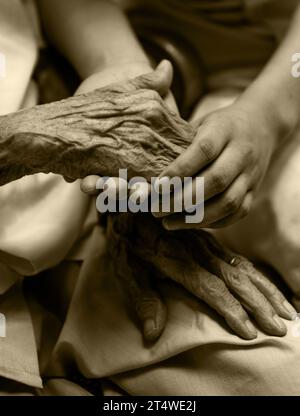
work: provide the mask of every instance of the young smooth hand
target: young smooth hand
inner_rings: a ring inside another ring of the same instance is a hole
[[[238,101],[224,109],[211,113],[199,121],[197,134],[192,143],[160,176],[171,178],[178,176],[182,178],[204,176],[204,189],[205,209],[204,220],[198,224],[186,224],[184,214],[171,212],[167,213],[160,212],[152,214],[158,217],[165,217],[162,222],[167,229],[221,227],[229,225],[246,215],[250,209],[254,192],[264,176],[268,166],[275,147],[277,132],[273,129],[271,120],[268,119],[268,115],[261,111],[259,107],[245,102],[241,103]],[[195,178],[189,190],[195,196]]]

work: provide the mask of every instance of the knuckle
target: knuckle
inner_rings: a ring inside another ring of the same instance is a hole
[[[157,91],[153,90],[149,90],[148,95],[149,93],[149,97],[151,100],[161,102],[161,97]]]
[[[206,282],[205,287],[202,287],[203,291],[204,292],[207,299],[226,299],[230,294],[225,284],[215,276],[211,275],[209,275]]]
[[[227,184],[227,180],[226,176],[219,173],[217,174],[213,174],[211,180],[214,191],[217,193],[224,191],[225,188],[226,190]]]
[[[286,299],[285,298],[283,295],[272,282],[267,282],[266,287],[267,296],[275,301],[282,302]]]
[[[233,320],[242,322],[247,319],[247,315],[246,313],[239,302],[234,298],[233,298],[232,302],[226,310],[226,314],[225,318],[228,320],[233,321]]]
[[[245,146],[244,151],[244,159],[247,160],[248,164],[253,164],[253,163],[255,160],[255,152],[253,146],[247,145],[249,146]]]
[[[163,108],[160,101],[158,100],[150,100],[148,104],[148,107],[146,111],[146,116],[148,120],[156,120],[160,118],[163,112]]]
[[[180,174],[180,176],[183,177],[187,176],[189,170],[189,166],[185,163],[185,161],[179,158],[175,163],[174,161],[173,171],[172,171],[170,176],[173,177],[174,175],[174,177],[178,175],[179,172]],[[170,175],[170,172],[169,173]]]
[[[247,286],[247,279],[242,275],[235,270],[231,271],[227,271],[224,277],[225,277],[226,284],[232,289],[237,290],[237,291],[243,289]]]
[[[250,206],[242,205],[239,210],[239,217],[242,218],[243,218],[249,214],[250,210]]]
[[[215,146],[213,142],[207,139],[201,139],[203,140],[198,139],[197,142],[199,150],[204,156],[207,161],[211,161],[215,159],[217,155],[217,152]]]
[[[224,210],[228,213],[234,213],[238,211],[240,207],[241,202],[239,197],[236,195],[228,194],[224,199]]]

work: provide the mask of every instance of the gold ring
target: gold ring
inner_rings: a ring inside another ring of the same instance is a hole
[[[241,261],[239,257],[238,256],[234,256],[230,261],[229,264],[233,266],[237,266],[240,262]]]

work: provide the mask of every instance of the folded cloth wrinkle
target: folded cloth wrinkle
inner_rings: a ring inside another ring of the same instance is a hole
[[[37,174],[15,181],[0,188],[0,293],[9,296],[13,287],[26,276],[36,274],[59,263],[69,254],[78,259],[84,258],[86,249],[81,251],[80,244],[81,236],[86,241],[92,228],[92,224],[96,222],[96,213],[90,199],[80,191],[79,182],[68,184],[58,175]],[[38,31],[37,14],[33,0],[0,0],[0,52],[5,58],[5,76],[0,76],[0,116],[18,110],[22,107],[28,107],[36,105],[38,101],[38,91],[31,78],[41,42]],[[17,311],[22,309],[22,321],[14,323],[14,319],[18,320],[19,315],[13,315],[9,318],[7,337],[0,340],[0,376],[11,378],[30,385],[41,386],[41,381],[38,369],[37,349],[29,311],[21,296],[11,296],[11,301]],[[35,374],[37,378],[20,376],[26,366],[26,372]],[[18,328],[23,337],[16,337],[10,326]],[[76,241],[76,253],[71,252]],[[91,211],[91,218],[87,213]],[[24,330],[20,327],[24,323]]]

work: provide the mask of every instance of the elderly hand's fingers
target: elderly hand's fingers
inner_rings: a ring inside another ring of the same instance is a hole
[[[244,218],[249,212],[252,202],[253,197],[251,193],[247,193],[247,194],[241,206],[235,214],[230,215],[219,221],[209,224],[202,222],[190,223],[186,222],[186,217],[187,213],[177,214],[172,215],[172,217],[167,217],[163,219],[162,224],[168,230],[191,229],[212,228],[210,229],[224,228],[231,225]]]
[[[257,333],[247,314],[240,304],[229,291],[223,281],[198,265],[194,264],[194,268],[184,262],[180,264],[177,260],[167,257],[161,263],[155,264],[164,274],[184,287],[192,294],[202,300],[218,312],[226,321],[235,333],[246,339],[256,339]]]
[[[130,300],[130,304],[133,305],[138,319],[142,327],[144,339],[147,341],[154,341],[160,336],[164,329],[166,322],[167,311],[164,303],[158,292],[152,287],[151,282],[153,279],[151,266],[144,261],[137,258],[130,248],[130,246],[124,238],[128,231],[127,226],[129,225],[121,222],[114,223],[111,219],[108,226],[109,240],[110,243],[109,248],[114,259],[118,260],[114,262],[115,272],[123,289],[128,295]]]
[[[275,311],[283,318],[292,320],[297,312],[280,291],[261,271],[257,270],[251,262],[244,257],[239,255],[235,255],[232,251],[225,247],[210,233],[203,231],[194,233],[198,237],[200,235],[205,236],[206,241],[209,245],[210,250],[218,257],[222,259],[225,263],[230,264],[247,275],[251,281],[268,300],[272,305]]]
[[[81,191],[89,195],[97,195],[99,192],[96,187],[96,184],[100,176],[96,175],[90,175],[88,176],[87,176],[83,179],[82,180],[80,185]]]
[[[243,338],[248,339],[252,339],[256,338],[257,334],[256,330],[250,321],[247,314],[240,304],[232,295],[226,287],[223,281],[210,273],[197,264],[189,252],[184,250],[184,245],[179,244],[174,238],[160,240],[157,244],[156,250],[151,249],[141,250],[143,257],[153,264],[162,275],[180,284],[184,287],[192,294],[205,302],[218,312],[226,321],[233,331]]]
[[[292,320],[297,312],[292,305],[288,302],[284,296],[279,290],[263,273],[258,270],[254,268],[253,264],[243,257],[237,255],[234,265],[238,270],[246,274],[251,281],[258,289],[269,301],[278,315],[286,319]]]
[[[214,256],[207,246],[206,240],[197,239],[198,244],[194,248],[198,256],[200,264],[219,277],[224,280],[225,284],[234,295],[242,304],[247,311],[251,314],[262,329],[268,334],[276,336],[282,336],[286,334],[286,328],[283,322],[275,312],[271,304],[252,282],[244,272],[229,264],[228,264],[218,257]]]
[[[126,277],[124,282],[132,302],[135,307],[135,311],[143,329],[143,334],[146,341],[155,341],[161,334],[165,328],[167,312],[166,307],[158,291],[153,289],[150,281],[154,279],[150,274],[149,267],[145,263],[138,259],[131,259],[130,264],[131,269],[130,273],[126,272]],[[144,263],[145,267],[142,267]]]
[[[81,185],[81,190],[89,195],[97,195],[105,190],[106,194],[110,196],[113,200],[118,200],[127,198],[127,193],[128,185],[126,180],[122,178],[115,177],[105,178],[95,175],[89,175],[82,180]]]
[[[135,306],[136,313],[138,318],[141,323],[143,330],[143,334],[146,341],[154,341],[159,338],[165,327],[167,314],[166,307],[158,291],[151,286],[151,277],[146,268],[142,270],[138,267],[133,270],[132,280],[129,287],[131,298]]]

